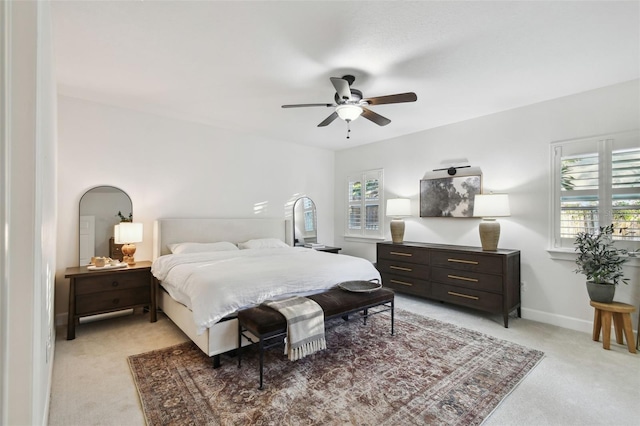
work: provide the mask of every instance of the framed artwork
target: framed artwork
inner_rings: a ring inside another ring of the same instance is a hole
[[[469,175],[465,176],[455,176],[420,180],[420,217],[473,217],[474,196],[481,193],[482,175]]]

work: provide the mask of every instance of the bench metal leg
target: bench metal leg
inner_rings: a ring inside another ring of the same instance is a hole
[[[221,364],[221,361],[220,354],[218,354],[213,356],[213,365],[214,369],[220,368]]]
[[[391,335],[394,335],[394,300],[391,300],[391,313],[390,311],[391,319]]]
[[[242,347],[242,326],[238,320],[238,344],[237,348],[238,356],[238,368],[241,368]]]
[[[264,342],[262,336],[259,341],[259,363],[260,377],[260,381],[259,390],[263,390],[263,373],[264,353]]]

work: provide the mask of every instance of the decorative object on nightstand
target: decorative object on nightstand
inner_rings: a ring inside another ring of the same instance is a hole
[[[394,243],[403,243],[405,224],[403,218],[411,215],[410,199],[405,199],[397,198],[387,200],[386,216],[393,218],[390,223],[391,236]]]
[[[135,260],[134,256],[136,249],[135,243],[142,242],[143,236],[143,223],[123,222],[114,226],[114,239],[116,244],[124,244],[121,249],[123,256],[123,261],[130,265],[135,265]]]
[[[497,251],[500,234],[500,224],[496,221],[495,217],[503,217],[510,216],[510,210],[508,194],[491,194],[476,194],[474,201],[474,217],[482,217],[482,221],[479,226],[479,232],[483,251]]]

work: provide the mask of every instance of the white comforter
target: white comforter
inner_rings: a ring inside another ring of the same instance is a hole
[[[222,318],[243,308],[285,295],[296,294],[308,294],[330,288],[343,281],[380,279],[380,275],[372,263],[362,258],[316,251],[317,250],[296,247],[292,248],[249,249],[243,250],[185,254],[172,254],[159,257],[153,262],[152,273],[173,298],[192,310],[199,334]]]

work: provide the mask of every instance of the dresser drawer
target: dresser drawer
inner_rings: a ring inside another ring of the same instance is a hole
[[[436,283],[433,283],[431,289],[433,298],[443,301],[470,307],[481,310],[492,312],[499,312],[502,308],[502,296],[494,293],[480,291],[467,288]]]
[[[502,276],[455,269],[434,267],[431,271],[432,275],[432,281],[447,284],[479,290],[488,291],[496,293],[502,293]]]
[[[501,256],[489,256],[467,252],[451,252],[445,251],[431,250],[431,262],[432,266],[442,267],[468,271],[474,271],[493,274],[503,274]]]
[[[408,246],[400,246],[379,244],[377,250],[378,259],[385,259],[394,261],[398,261],[428,265],[429,263],[429,251],[426,249]]]
[[[78,295],[76,299],[76,310],[75,314],[79,315],[104,312],[127,308],[138,305],[148,305],[150,302],[150,288],[148,287],[133,289],[126,289],[97,293]]]
[[[127,289],[139,287],[150,287],[150,276],[149,272],[143,271],[139,272],[128,272],[124,274],[115,273],[106,275],[102,272],[95,272],[94,276],[80,278],[76,279],[75,295],[89,294],[120,289]]]
[[[428,281],[381,272],[382,282],[383,280],[383,286],[397,290],[398,292],[416,295],[426,297],[430,297],[430,282]]]
[[[420,279],[427,280],[429,279],[429,267],[426,265],[422,265],[413,263],[384,259],[380,259],[377,263],[377,267],[379,271],[395,275]]]

